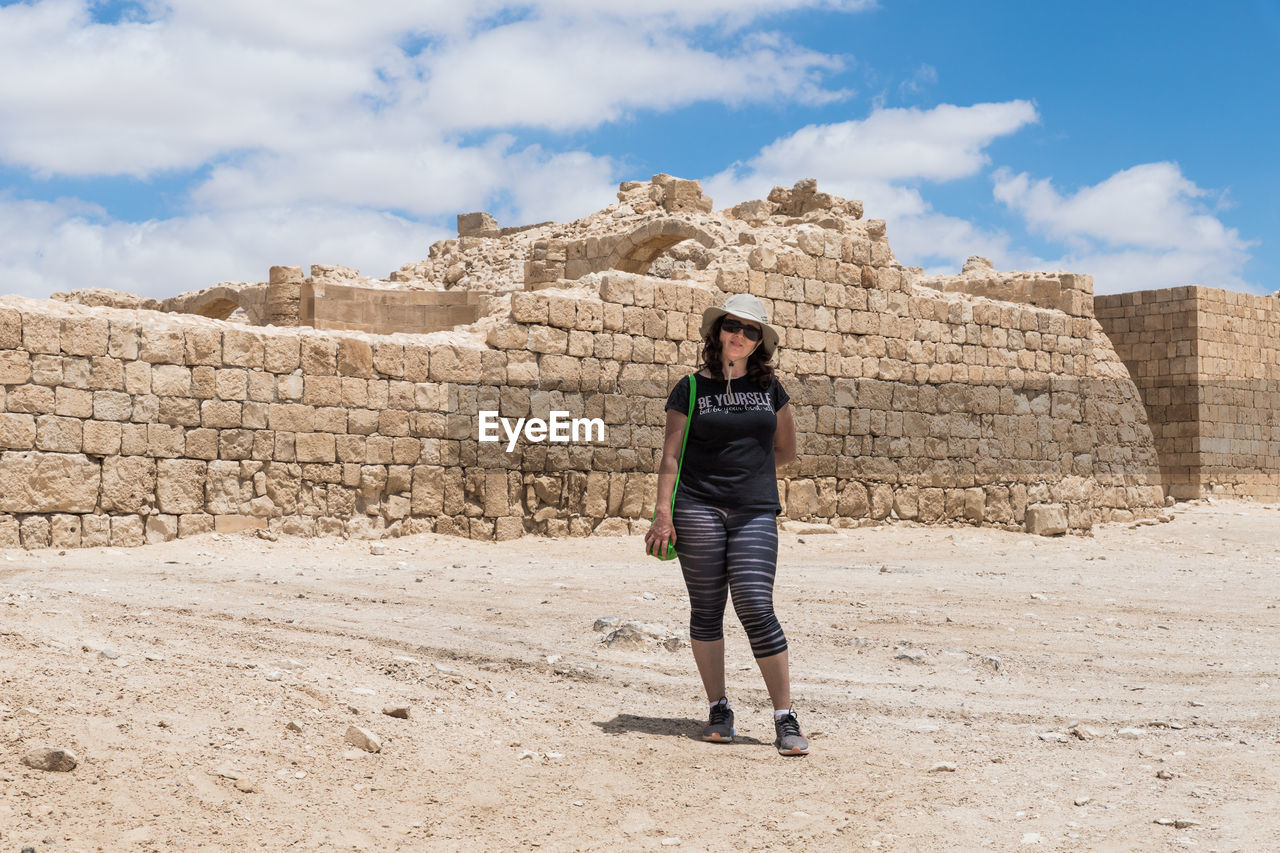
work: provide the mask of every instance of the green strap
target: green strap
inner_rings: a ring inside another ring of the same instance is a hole
[[[673,512],[682,469],[684,453],[694,409],[694,402],[696,398],[696,373],[688,376],[689,384],[689,398],[686,421],[678,464],[676,481],[673,487],[671,499],[671,511]],[[656,506],[655,508],[654,519],[656,519]]]
[[[696,395],[696,374],[690,374],[689,379],[689,399],[686,423],[682,440],[680,456],[678,461],[677,476],[672,492],[671,505],[672,513],[674,509],[674,505],[679,484],[683,462],[683,458],[693,414]]]

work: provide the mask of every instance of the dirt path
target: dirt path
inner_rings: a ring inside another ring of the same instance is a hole
[[[741,738],[727,747],[694,741],[704,708],[688,649],[606,647],[592,623],[608,615],[686,633],[687,606],[676,566],[641,557],[640,538],[481,543],[430,536],[379,543],[205,537],[126,551],[0,552],[0,850],[499,850],[538,847],[545,850],[1280,850],[1280,512],[1250,504],[1181,505],[1167,525],[1100,527],[1092,537],[1049,539],[982,529],[866,528],[825,535],[784,535],[777,610],[790,639],[798,711],[815,749],[809,758],[780,758],[773,749],[767,700],[740,627],[729,619],[730,688]],[[41,744],[70,747],[81,761],[69,774],[30,770],[20,759]],[[377,734],[383,750],[372,755],[343,740],[352,724]],[[384,705],[407,703],[410,719],[386,717]]]

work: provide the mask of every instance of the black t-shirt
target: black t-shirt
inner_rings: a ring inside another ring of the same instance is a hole
[[[765,391],[744,377],[733,381],[730,401],[725,381],[697,375],[697,393],[676,495],[727,509],[755,509],[780,513],[774,450],[774,441],[777,425],[776,413],[790,398],[776,378]],[[667,401],[666,408],[684,414],[688,412],[689,380],[687,375],[677,383]]]

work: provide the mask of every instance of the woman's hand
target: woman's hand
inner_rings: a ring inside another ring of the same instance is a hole
[[[664,556],[668,546],[668,542],[673,543],[677,540],[674,525],[669,511],[665,512],[659,511],[645,537],[646,553],[655,556]]]

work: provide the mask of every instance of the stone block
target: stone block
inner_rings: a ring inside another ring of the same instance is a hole
[[[1068,528],[1066,507],[1061,504],[1042,504],[1027,507],[1025,514],[1025,528],[1028,533],[1039,535],[1049,536],[1065,534]]]
[[[6,308],[0,308],[0,350],[10,350],[20,348],[22,340],[22,316],[19,311]]]
[[[28,353],[14,350],[0,351],[0,385],[20,385],[30,381],[32,374],[32,362],[31,357]]]
[[[0,449],[17,450],[29,450],[34,448],[36,437],[36,421],[33,415],[25,413],[0,413]]]
[[[176,516],[163,514],[157,514],[147,517],[145,523],[145,539],[148,544],[170,541],[178,537],[179,527],[179,520]]]
[[[84,453],[91,456],[111,456],[119,454],[121,447],[122,427],[119,423],[94,421],[90,420],[84,422],[82,440]]]
[[[241,367],[260,370],[264,368],[265,360],[265,337],[257,333],[237,330],[225,330],[222,336],[222,363],[227,366]]]
[[[298,368],[301,362],[301,347],[299,338],[288,336],[271,336],[264,339],[264,368],[267,372],[277,374],[287,374]]]
[[[110,528],[110,544],[114,547],[136,547],[145,544],[145,530],[143,517],[138,515],[119,515],[111,517]]]
[[[336,461],[336,446],[334,434],[325,433],[298,433],[295,437],[295,450],[297,462],[306,463],[331,463]]]
[[[68,317],[61,320],[61,349],[65,354],[83,356],[106,356],[108,351],[109,329],[107,321],[96,317]]]
[[[185,514],[201,512],[205,502],[205,473],[208,465],[202,461],[186,459],[162,459],[157,464],[157,482],[156,491],[157,507],[162,513],[175,514]]]
[[[0,453],[0,512],[25,513],[45,513],[56,512],[81,513],[94,511],[98,502],[98,490],[102,475],[99,465],[85,456],[77,454],[45,453],[30,451],[10,451]]]
[[[370,378],[374,376],[373,367],[373,351],[369,344],[359,340],[348,339],[338,341],[337,368],[338,373],[344,376],[350,376]]]
[[[49,547],[51,543],[51,527],[49,519],[45,516],[34,515],[22,518],[20,525],[20,539],[22,547],[29,550],[45,548]]]
[[[139,512],[148,506],[154,496],[156,481],[155,459],[140,455],[110,457],[103,460],[101,470],[101,487],[100,506],[105,511],[129,513]]]
[[[481,350],[454,346],[433,347],[430,358],[430,380],[434,382],[451,382],[465,384],[476,384],[480,382],[482,373]]]
[[[182,538],[210,533],[214,531],[214,516],[202,513],[178,516],[178,536]]]
[[[62,417],[54,415],[46,415],[39,418],[37,422],[36,449],[50,452],[78,454],[82,449],[82,421],[76,418]]]
[[[337,363],[337,343],[331,339],[316,337],[307,337],[301,341],[301,369],[306,377],[332,375],[336,373]]]
[[[97,514],[80,516],[81,532],[80,547],[105,547],[110,545],[110,516]]]
[[[68,514],[55,514],[50,519],[50,542],[52,548],[81,548],[81,516]]]
[[[29,353],[41,353],[55,355],[60,353],[60,338],[61,324],[59,318],[31,312],[23,314],[22,331],[22,347]]]
[[[185,365],[203,365],[217,367],[222,366],[222,332],[217,329],[195,328],[187,328],[184,333]]]
[[[139,329],[138,359],[154,364],[164,363],[178,365],[184,364],[185,359],[185,340],[181,329],[168,326],[161,326],[155,323],[146,323]]]

